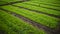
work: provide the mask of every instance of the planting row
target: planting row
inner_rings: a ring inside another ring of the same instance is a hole
[[[30,1],[28,2],[23,2],[23,4],[34,5],[40,7],[47,7],[48,8],[60,10],[59,7],[59,5],[55,6],[55,5],[46,4],[39,2],[41,3],[36,2],[32,2]]]
[[[37,10],[38,12],[42,12],[55,15],[60,16],[60,12],[55,10],[49,9],[46,7],[45,9],[43,5],[40,5],[43,7],[39,7],[26,4],[22,3],[17,3],[19,4],[13,4],[15,5],[21,7],[19,6],[26,8],[33,10]]]
[[[11,2],[22,1],[20,0],[2,0],[0,1],[7,2]]]
[[[7,33],[5,34],[48,34],[46,33],[42,30],[37,29],[39,28],[34,27],[30,24],[29,24],[18,18],[7,13],[1,10],[0,11],[0,30],[5,31],[5,33],[3,34]]]
[[[37,1],[27,1],[29,2],[33,3],[31,2],[36,3],[40,4],[40,3],[49,5],[56,6],[60,6],[59,3],[60,5],[59,1],[57,0],[59,2],[54,3],[49,2],[45,2],[40,0],[39,1],[35,0]],[[50,1],[51,1],[52,0],[50,0]],[[26,3],[27,3],[27,2],[26,1]]]
[[[57,27],[57,24],[59,20],[58,18],[53,17],[40,13],[38,13],[31,11],[21,8],[15,7],[10,5],[8,6],[2,6],[2,8],[9,11],[14,12],[21,15],[26,17],[32,20],[44,25],[50,27],[50,28],[54,28]]]

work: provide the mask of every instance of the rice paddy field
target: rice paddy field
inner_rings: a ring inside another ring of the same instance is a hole
[[[0,0],[0,34],[60,34],[60,0]]]

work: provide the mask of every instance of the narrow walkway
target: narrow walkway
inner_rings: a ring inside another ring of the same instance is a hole
[[[48,27],[43,25],[31,20],[31,19],[25,17],[16,13],[10,11],[0,8],[0,10],[2,10],[10,14],[12,14],[12,15],[17,17],[28,23],[34,25],[32,26],[36,27],[40,29],[43,29],[45,31],[49,34],[54,34],[55,32],[55,31]]]

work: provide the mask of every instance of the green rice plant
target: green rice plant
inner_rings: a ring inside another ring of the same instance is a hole
[[[59,20],[58,18],[53,17],[40,13],[33,12],[22,8],[16,7],[10,5],[8,6],[2,6],[2,8],[9,11],[14,12],[21,15],[26,17],[38,23],[42,24],[51,28],[56,28],[57,26],[57,24]]]
[[[7,2],[11,2],[22,1],[20,0],[2,0],[1,1]]]
[[[55,15],[60,16],[60,12],[55,10],[49,9],[43,7],[39,7],[26,4],[22,3],[17,3],[19,4],[15,4],[13,5],[20,6],[26,8],[32,9],[33,10],[37,10],[37,12],[42,12]],[[43,6],[43,5],[42,4],[42,6]]]
[[[60,6],[59,4],[60,4],[59,2],[58,4],[59,1],[58,0],[55,1],[58,1],[58,2],[55,3],[47,2],[44,1],[46,0],[37,0],[39,1],[35,0],[37,1],[27,1],[31,3],[43,4],[51,5],[56,6]],[[52,0],[50,0],[50,1],[51,1]],[[27,2],[26,1],[26,3],[27,3]]]
[[[1,26],[0,30],[4,30],[4,31],[8,33],[6,34],[48,34],[46,32],[40,29],[40,30],[36,27],[35,27],[30,24],[23,21],[23,20],[16,17],[7,13],[2,10],[0,10],[0,28]]]
[[[47,4],[35,2],[30,2],[32,1],[28,2],[23,2],[22,4],[34,5],[38,7],[44,7],[54,9],[60,10],[58,6],[60,5],[57,5],[57,7],[54,5]]]

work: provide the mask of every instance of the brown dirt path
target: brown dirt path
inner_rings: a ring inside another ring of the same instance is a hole
[[[54,30],[48,27],[43,25],[31,20],[31,19],[25,17],[16,13],[10,11],[0,8],[0,10],[2,10],[8,13],[13,15],[14,16],[19,18],[28,23],[34,25],[32,26],[39,28],[37,29],[42,29],[49,34],[54,34],[56,32]]]

